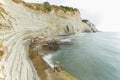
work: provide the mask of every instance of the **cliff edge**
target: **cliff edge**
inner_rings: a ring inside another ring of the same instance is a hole
[[[19,0],[1,0],[0,3],[0,22],[1,26],[5,26],[2,28],[11,28],[18,31],[18,30],[23,32],[25,27],[28,31],[30,27],[40,31],[41,33],[41,35],[62,35],[75,33],[82,32],[95,32],[97,31],[92,23],[87,24],[86,22],[83,22],[80,16],[80,11],[75,8],[68,7],[66,6],[61,6],[51,5],[47,2],[43,4],[24,3],[26,2]]]

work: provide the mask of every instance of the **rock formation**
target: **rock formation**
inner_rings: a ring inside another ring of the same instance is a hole
[[[6,52],[3,56],[0,62],[0,80],[40,80],[39,76],[38,76],[36,71],[33,65],[28,56],[29,43],[29,39],[40,35],[44,36],[53,35],[60,35],[73,34],[81,32],[94,32],[97,30],[87,23],[82,22],[81,18],[80,17],[80,12],[77,10],[70,9],[67,11],[65,11],[57,6],[54,6],[54,8],[50,9],[47,6],[47,10],[43,11],[44,7],[38,11],[35,9],[39,9],[39,4],[26,3],[20,0],[0,0],[0,40],[4,41],[3,42],[3,45],[7,46],[7,50]],[[2,79],[1,77],[2,74]]]
[[[80,12],[78,10],[70,11],[65,11],[59,8],[58,6],[53,8],[48,12],[42,11],[44,10],[38,10],[40,11],[36,10],[39,9],[38,6],[38,4],[26,3],[20,2],[22,3],[16,3],[12,1],[16,1],[17,2],[21,0],[17,0],[1,0],[0,10],[2,10],[1,15],[0,23],[1,23],[6,26],[11,27],[13,27],[13,29],[18,31],[18,30],[22,31],[20,30],[24,31],[24,27],[25,28],[29,30],[30,30],[29,27],[33,27],[37,30],[41,31],[41,35],[61,35],[70,33],[85,32],[85,30],[89,30],[87,31],[92,32],[96,31],[96,29],[93,30],[93,26],[91,26],[83,22],[82,21],[80,17]]]

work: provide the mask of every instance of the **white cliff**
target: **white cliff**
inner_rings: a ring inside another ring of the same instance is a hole
[[[66,12],[66,13],[61,10],[58,10],[57,13],[55,9],[54,9],[48,13],[44,13],[44,12],[39,13],[24,6],[24,4],[20,3],[16,3],[11,0],[0,0],[0,22],[1,26],[0,33],[0,39],[3,40],[3,44],[8,48],[5,54],[2,58],[0,62],[0,75],[3,75],[6,80],[40,80],[39,76],[38,76],[36,71],[28,56],[29,43],[29,39],[35,36],[44,35],[42,36],[53,35],[62,35],[74,33],[83,32],[87,29],[89,32],[93,32],[93,28],[81,20],[79,11],[71,12],[70,11]]]

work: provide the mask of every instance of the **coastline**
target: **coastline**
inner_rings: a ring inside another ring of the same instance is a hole
[[[61,71],[54,71],[53,66],[53,64],[50,65],[44,58],[45,56],[50,55],[50,53],[56,52],[53,50],[40,49],[40,51],[39,52],[35,51],[36,44],[35,46],[35,44],[31,44],[29,50],[29,57],[31,60],[38,74],[38,75],[41,79],[42,80],[80,80],[76,78],[71,75],[65,71],[61,69],[59,70]],[[40,44],[39,46],[41,46]],[[38,47],[38,44],[37,45]]]

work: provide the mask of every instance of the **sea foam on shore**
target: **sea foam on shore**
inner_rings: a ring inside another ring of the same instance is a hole
[[[52,61],[52,56],[54,55],[50,54],[47,54],[49,55],[45,55],[43,58],[46,63],[53,69],[54,67],[54,63]]]

